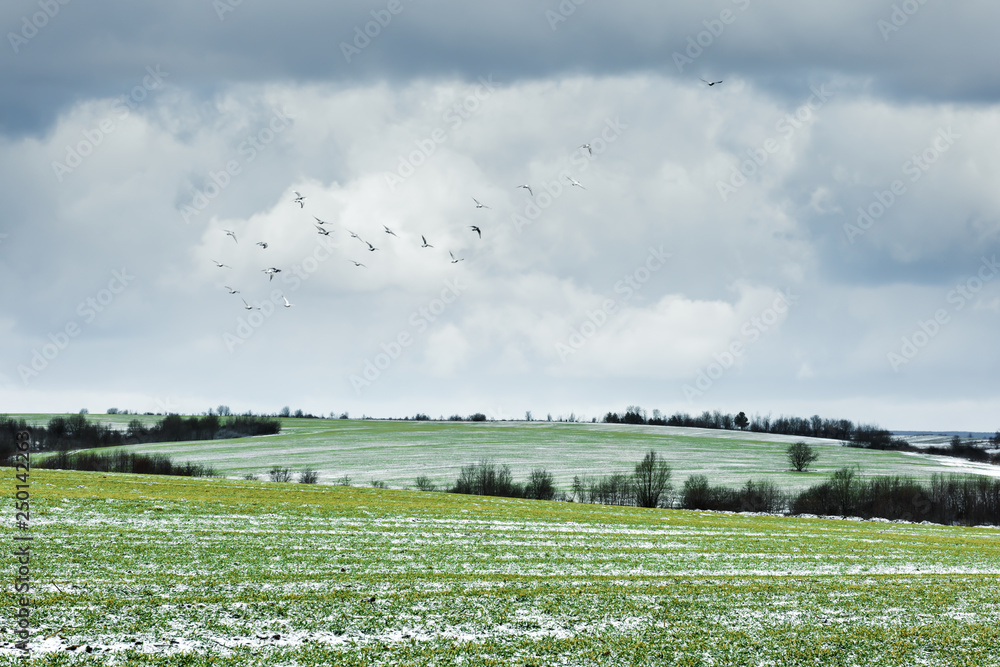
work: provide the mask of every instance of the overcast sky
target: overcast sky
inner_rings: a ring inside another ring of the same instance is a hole
[[[273,413],[285,405],[316,413],[387,416],[484,412],[494,418],[597,416],[635,404],[665,412],[715,410],[845,418],[897,429],[1000,429],[1000,136],[999,5],[984,0],[873,2],[511,0],[503,3],[412,0],[265,3],[248,0],[184,0],[156,3],[13,0],[0,7],[4,39],[0,53],[0,412],[122,409],[201,412],[212,405]]]

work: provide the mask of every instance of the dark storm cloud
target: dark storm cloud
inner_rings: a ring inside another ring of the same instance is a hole
[[[236,82],[296,81],[350,82],[460,76],[472,80],[488,72],[505,82],[578,73],[601,75],[647,70],[678,77],[716,76],[748,78],[778,94],[795,95],[810,74],[838,74],[866,81],[874,95],[915,100],[995,101],[1000,95],[1000,76],[992,65],[993,28],[1000,17],[1000,7],[984,1],[959,4],[916,0],[889,2],[790,3],[758,0],[722,0],[688,3],[512,0],[504,3],[462,3],[426,0],[376,0],[329,3],[307,2],[260,4],[236,0],[191,0],[167,3],[75,2],[68,0],[37,0],[6,3],[0,13],[5,42],[0,60],[0,125],[5,133],[43,132],[59,112],[80,99],[119,95],[133,85],[146,66],[159,64],[173,75],[171,83],[203,94]]]

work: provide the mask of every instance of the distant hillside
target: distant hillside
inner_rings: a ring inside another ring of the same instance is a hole
[[[282,433],[266,437],[136,445],[120,448],[128,451],[169,455],[175,460],[212,465],[221,475],[237,477],[252,473],[264,478],[273,465],[288,467],[294,472],[310,469],[319,471],[319,482],[329,484],[348,476],[351,484],[366,485],[375,480],[396,488],[413,488],[417,476],[426,476],[440,487],[453,485],[463,465],[486,459],[510,466],[516,479],[526,478],[533,468],[544,468],[553,474],[557,488],[568,489],[574,476],[629,471],[652,448],[671,464],[675,487],[692,474],[704,474],[715,484],[741,485],[749,479],[771,480],[788,490],[801,490],[842,467],[859,464],[863,475],[908,475],[925,481],[934,473],[965,472],[1000,476],[1000,467],[920,454],[843,447],[841,441],[758,433],[664,426],[543,422],[471,422],[282,419]],[[811,443],[821,456],[810,473],[790,473],[785,451],[789,443],[801,440]]]

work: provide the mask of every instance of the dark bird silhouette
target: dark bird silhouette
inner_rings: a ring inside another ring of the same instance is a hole
[[[482,236],[482,234],[481,230],[478,226],[474,225],[473,225],[469,227],[471,230],[476,232],[479,236],[480,240]]]
[[[723,82],[722,80],[716,81],[708,81],[702,78],[701,80],[705,83],[710,87]]]

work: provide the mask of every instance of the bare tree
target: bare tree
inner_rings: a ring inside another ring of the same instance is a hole
[[[552,500],[555,496],[556,491],[553,480],[553,474],[543,469],[533,469],[530,474],[529,479],[525,487],[525,498],[541,500]]]
[[[298,481],[303,484],[318,484],[318,471],[310,469],[307,469],[300,472]]]
[[[291,472],[289,468],[283,468],[276,465],[269,470],[268,475],[270,480],[276,482],[291,482]]]
[[[810,464],[816,461],[820,457],[809,444],[803,441],[798,441],[788,447],[787,452],[788,459],[793,470],[797,472],[803,472],[807,470]]]
[[[640,507],[653,508],[658,507],[662,499],[671,489],[669,482],[671,475],[671,468],[664,459],[651,450],[640,463],[636,464],[633,477],[636,505]]]

